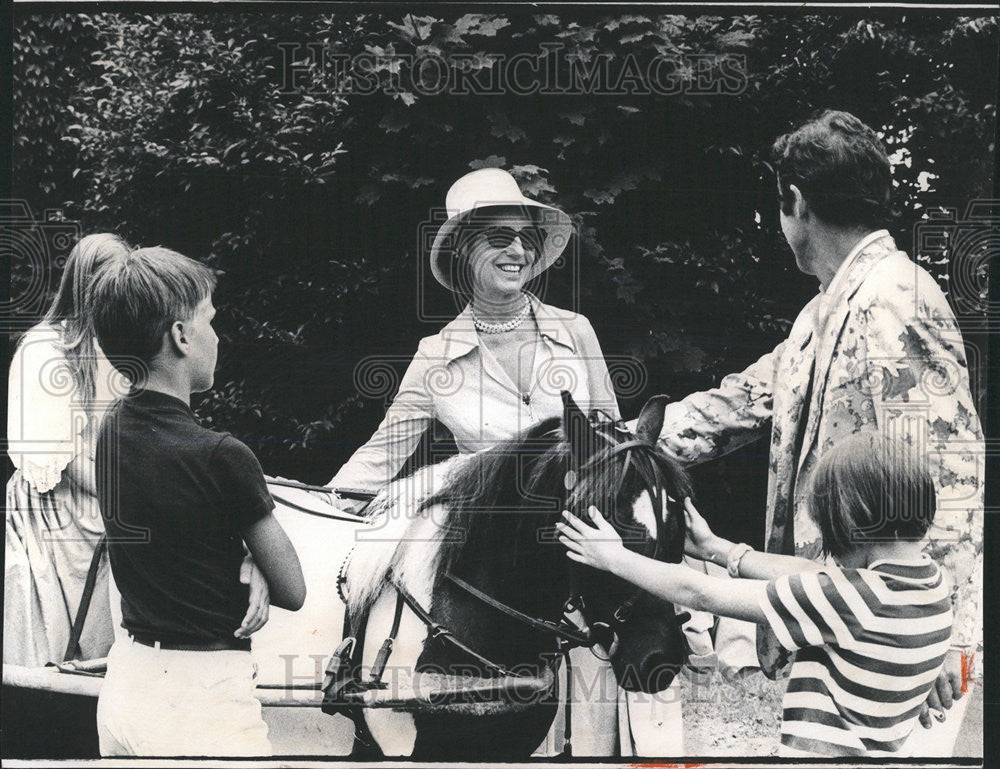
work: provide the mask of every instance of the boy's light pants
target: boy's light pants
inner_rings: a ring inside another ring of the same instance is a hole
[[[139,644],[126,637],[115,642],[109,654],[107,673],[98,702],[97,721],[101,756],[269,756],[272,752],[260,704],[254,695],[256,671],[250,652],[231,650],[209,651],[184,651],[159,649]]]

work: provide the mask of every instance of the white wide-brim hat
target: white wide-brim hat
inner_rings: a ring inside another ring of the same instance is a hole
[[[572,222],[569,216],[561,211],[523,196],[514,178],[506,171],[496,168],[488,168],[474,171],[463,176],[452,185],[446,196],[446,210],[449,218],[438,231],[431,246],[430,263],[433,276],[449,290],[455,291],[457,235],[463,226],[485,226],[498,218],[521,218],[529,220],[545,234],[545,240],[540,253],[530,267],[526,280],[530,280],[546,270],[557,260],[567,245],[573,230]]]

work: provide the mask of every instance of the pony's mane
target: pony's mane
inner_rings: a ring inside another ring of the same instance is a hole
[[[426,509],[442,506],[448,509],[448,535],[443,539],[438,561],[440,567],[451,570],[466,552],[476,557],[495,552],[498,543],[504,543],[512,549],[505,554],[508,567],[514,567],[518,562],[525,527],[531,527],[531,536],[526,539],[533,545],[536,541],[534,534],[540,518],[556,518],[561,511],[552,492],[562,487],[567,447],[559,418],[550,418],[535,425],[517,437],[476,455],[476,459],[452,474],[447,485],[423,503]]]
[[[428,508],[424,501],[447,484],[449,477],[457,468],[473,459],[477,455],[458,455],[438,464],[425,466],[411,475],[390,483],[373,499],[365,512],[371,525],[357,532],[355,546],[348,557],[344,573],[347,583],[347,609],[353,617],[367,610],[384,588],[386,575],[391,571],[414,595],[425,596],[437,570],[440,549],[446,533],[449,510],[443,506]]]

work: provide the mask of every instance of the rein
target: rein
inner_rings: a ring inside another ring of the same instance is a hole
[[[535,630],[553,635],[562,642],[572,647],[581,646],[589,647],[597,643],[592,634],[581,631],[563,619],[559,623],[544,619],[532,617],[492,597],[456,576],[449,571],[443,576],[465,592],[491,607]]]
[[[265,480],[268,487],[274,486],[283,487],[307,491],[315,491],[333,494],[357,501],[371,501],[376,494],[357,490],[345,490],[265,476]],[[337,513],[329,513],[309,508],[291,501],[269,489],[270,494],[274,500],[296,511],[327,519],[356,523],[367,522],[366,516],[337,510]]]

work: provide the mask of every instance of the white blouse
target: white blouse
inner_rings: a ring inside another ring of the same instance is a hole
[[[78,454],[94,459],[97,433],[101,418],[108,407],[128,389],[127,380],[112,367],[95,341],[94,352],[96,360],[95,399],[88,409],[84,407],[64,353],[60,346],[60,331],[44,322],[26,332],[11,361],[8,384],[8,454],[26,481],[41,493],[52,490],[59,482],[63,472]]]
[[[494,446],[545,419],[563,415],[561,391],[568,390],[582,409],[600,408],[617,418],[619,413],[614,388],[594,330],[586,317],[543,304],[536,297],[530,297],[539,331],[528,393],[521,392],[486,347],[480,344],[469,306],[437,334],[424,338],[402,379],[394,400],[373,437],[357,451],[329,483],[333,488],[377,491],[393,479],[416,448],[425,432],[436,418],[451,432],[461,453],[470,453]]]

